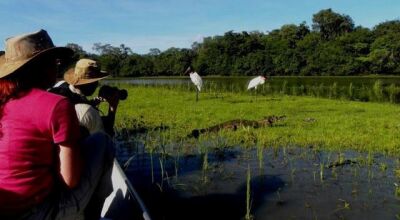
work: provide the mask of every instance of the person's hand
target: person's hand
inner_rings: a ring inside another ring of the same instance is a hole
[[[112,111],[116,111],[117,107],[119,103],[119,95],[116,91],[115,93],[108,97],[106,101],[109,103],[110,110]]]
[[[94,106],[98,106],[101,102],[106,102],[107,100],[105,98],[101,97],[94,97],[91,101],[90,99],[90,103]]]

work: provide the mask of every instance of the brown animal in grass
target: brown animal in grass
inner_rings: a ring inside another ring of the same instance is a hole
[[[267,126],[271,126],[277,122],[283,120],[287,117],[285,115],[281,116],[277,116],[273,115],[257,121],[255,120],[236,119],[227,121],[207,128],[200,129],[196,129],[192,130],[191,134],[188,135],[189,138],[194,137],[194,138],[198,138],[201,134],[213,132],[217,132],[223,129],[226,129],[236,131],[238,128],[243,127],[247,127],[258,128]]]

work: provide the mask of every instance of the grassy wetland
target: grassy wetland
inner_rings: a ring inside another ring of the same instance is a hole
[[[388,101],[361,102],[342,97],[328,97],[304,94],[297,96],[270,89],[272,85],[265,84],[257,93],[221,89],[209,84],[196,103],[194,89],[189,85],[173,85],[161,86],[131,85],[120,83],[118,87],[128,89],[129,98],[121,102],[118,112],[116,125],[119,161],[125,165],[126,171],[133,183],[139,190],[157,219],[350,219],[373,218],[388,219],[400,219],[400,183],[400,129],[399,106]],[[234,129],[220,129],[200,134],[197,138],[191,136],[193,130],[206,128],[236,119],[258,121],[269,116],[286,116],[267,126],[253,127],[245,124]],[[286,89],[282,83],[279,90]],[[293,89],[288,85],[288,91]]]

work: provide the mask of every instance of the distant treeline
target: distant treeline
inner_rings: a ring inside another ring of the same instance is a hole
[[[99,60],[103,68],[115,76],[127,76],[131,77],[144,76],[177,76],[182,75],[185,69],[190,65],[202,75],[223,75],[242,76],[263,74],[272,75],[335,76],[376,74],[393,75],[400,75],[400,20],[386,21],[379,24],[371,29],[360,26],[355,27],[353,20],[350,16],[337,13],[328,8],[313,15],[311,28],[304,22],[298,25],[294,24],[283,25],[280,29],[273,30],[265,33],[257,31],[248,32],[244,31],[240,33],[231,31],[226,32],[223,36],[205,37],[201,43],[194,42],[191,49],[186,48],[182,49],[173,47],[161,52],[158,48],[150,49],[149,53],[142,55],[134,53],[122,43],[118,48],[108,44],[94,43],[93,50],[98,54],[89,54],[76,44],[66,45],[76,51],[76,59],[83,57],[91,57]]]

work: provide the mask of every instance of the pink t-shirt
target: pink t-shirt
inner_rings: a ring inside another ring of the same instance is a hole
[[[52,191],[57,174],[59,170],[58,148],[56,144],[65,143],[76,143],[79,137],[79,123],[74,108],[65,97],[57,95],[38,89],[33,89],[21,98],[11,100],[5,104],[3,111],[3,115],[0,120],[0,209],[17,211],[27,209],[43,201],[46,196]]]

